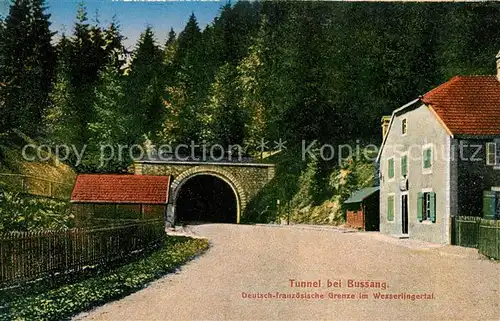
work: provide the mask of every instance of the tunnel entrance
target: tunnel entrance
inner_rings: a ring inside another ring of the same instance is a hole
[[[197,175],[187,180],[180,188],[179,194],[176,203],[176,218],[179,223],[207,222],[218,223],[237,223],[237,202],[235,193],[229,184],[217,177],[209,175]]]

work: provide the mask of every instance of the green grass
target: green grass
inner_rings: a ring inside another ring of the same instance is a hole
[[[14,299],[7,310],[0,316],[0,320],[63,320],[68,319],[76,314],[106,303],[110,301],[118,299],[143,288],[152,281],[174,271],[181,265],[207,250],[209,246],[208,241],[203,239],[194,239],[186,237],[176,237],[170,236],[165,239],[164,246],[150,255],[132,263],[120,267],[101,275],[97,276],[72,284],[65,285],[40,294],[18,298]]]

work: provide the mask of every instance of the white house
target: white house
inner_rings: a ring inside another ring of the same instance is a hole
[[[387,234],[398,235],[438,243],[450,244],[451,240],[451,217],[461,215],[481,216],[483,207],[483,193],[487,194],[485,200],[498,207],[499,202],[495,198],[495,193],[487,192],[500,186],[500,69],[497,62],[497,76],[456,76],[445,83],[394,111],[391,117],[382,117],[383,135],[383,142],[377,158],[380,170],[380,231]]]

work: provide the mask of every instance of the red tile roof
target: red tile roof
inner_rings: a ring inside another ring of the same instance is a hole
[[[430,105],[448,128],[453,135],[500,135],[500,83],[495,76],[455,76],[454,78],[427,93],[421,98],[423,103]]]
[[[123,174],[80,174],[77,178],[71,197],[71,202],[100,203],[119,203],[152,204],[166,204],[168,200],[168,192],[170,184],[170,176],[131,175]]]

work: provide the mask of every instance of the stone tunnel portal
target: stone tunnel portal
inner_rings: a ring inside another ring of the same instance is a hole
[[[223,180],[213,175],[197,175],[190,178],[180,187],[176,202],[176,221],[179,223],[209,222],[214,223],[237,223],[238,209],[237,195],[231,186]]]

